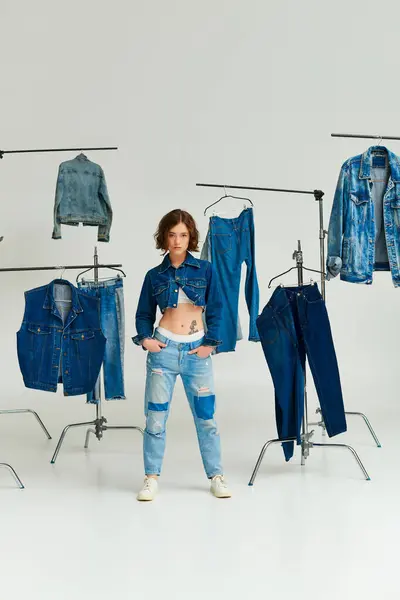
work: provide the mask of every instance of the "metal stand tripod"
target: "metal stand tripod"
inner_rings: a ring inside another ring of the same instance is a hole
[[[344,448],[348,450],[352,453],[363,473],[366,480],[371,480],[356,451],[351,446],[344,444],[329,444],[312,442],[311,439],[314,433],[314,430],[309,431],[308,414],[308,401],[307,396],[306,373],[304,369],[304,414],[302,424],[301,447],[301,464],[303,467],[310,453],[310,449],[314,447],[325,447]],[[296,441],[296,438],[292,437],[283,440],[275,439],[270,440],[265,443],[261,451],[249,483],[249,487],[253,485],[266,451],[270,445],[291,441]],[[303,255],[300,240],[298,243],[298,249],[294,251],[293,256],[296,260],[296,264],[298,275],[298,286],[303,285]]]
[[[99,379],[96,385],[98,392],[98,402],[96,405],[96,417],[93,421],[71,424],[67,425],[63,430],[53,456],[51,460],[51,464],[55,464],[57,458],[66,435],[70,429],[80,427],[89,427],[86,433],[85,444],[84,446],[87,450],[89,443],[90,433],[94,434],[99,441],[101,440],[105,431],[110,430],[137,430],[144,434],[143,429],[137,426],[106,426],[107,420],[102,414],[101,397],[101,390],[100,373],[99,375]],[[98,260],[97,248],[96,246],[94,256],[94,281],[98,283],[98,272],[100,267]]]

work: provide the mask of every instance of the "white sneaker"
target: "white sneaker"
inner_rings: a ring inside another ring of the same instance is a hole
[[[145,477],[144,482],[144,486],[140,491],[137,496],[137,501],[152,501],[154,498],[158,490],[158,483],[157,479],[150,477]]]
[[[213,495],[218,498],[230,498],[232,495],[222,475],[217,475],[212,478],[211,482],[211,486],[210,490]]]

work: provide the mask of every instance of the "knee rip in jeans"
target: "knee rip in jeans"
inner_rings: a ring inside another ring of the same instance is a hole
[[[153,412],[154,411],[149,411],[147,417],[146,429],[148,433],[156,435],[164,432],[165,426],[165,417],[166,413],[157,411]]]
[[[205,421],[209,421],[213,419],[214,415],[215,401],[215,395],[210,393],[209,387],[203,387],[198,388],[198,393],[194,399],[194,403],[195,413],[198,418]]]

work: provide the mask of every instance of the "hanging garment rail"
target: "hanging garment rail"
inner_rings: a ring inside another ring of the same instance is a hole
[[[389,140],[400,140],[400,137],[392,136],[371,135],[367,134],[358,134],[336,133],[331,133],[331,137],[350,138],[368,139]]]
[[[2,159],[5,154],[11,154],[34,153],[62,152],[70,152],[93,151],[111,151],[118,150],[118,147],[80,147],[78,148],[60,148],[38,149],[31,149],[9,150],[0,150],[0,159]]]
[[[256,191],[262,191],[298,194],[313,195],[319,206],[319,231],[320,253],[320,270],[323,274],[321,276],[321,294],[325,302],[326,300],[325,253],[325,239],[327,232],[324,228],[323,202],[324,192],[321,190],[308,191],[310,190],[296,190],[280,188],[228,185],[224,184],[208,183],[196,183],[196,186],[203,187],[229,189],[236,189]],[[364,421],[377,445],[380,449],[381,445],[368,419],[365,414],[358,412],[346,412],[346,415],[357,416],[361,417]],[[326,430],[325,423],[321,411],[317,408],[317,413],[321,415],[319,421],[315,423],[309,423],[309,425],[313,425],[321,427],[324,435]]]
[[[298,190],[279,188],[244,186],[235,186],[223,184],[219,184],[197,183],[196,186],[201,187],[207,187],[229,189],[238,189],[256,191],[262,191],[297,194],[310,195],[314,196],[314,198],[319,204],[319,229],[320,251],[320,271],[324,273],[325,271],[325,247],[324,242],[327,231],[324,230],[323,223],[323,200],[324,192],[321,190],[316,190],[312,191],[308,190]],[[321,293],[324,299],[326,298],[325,275],[321,275]]]
[[[8,272],[31,271],[36,271],[59,270],[68,270],[89,269],[94,268],[94,264],[79,265],[57,266],[29,267],[20,267],[4,268],[0,268],[0,272]],[[121,264],[99,264],[96,268],[118,268],[122,266]]]
[[[223,188],[248,190],[257,191],[268,191],[289,193],[304,194],[318,196],[323,196],[324,192],[320,190],[309,191],[307,190],[298,190],[275,188],[247,186],[229,185],[221,184],[196,183],[196,186],[201,187]]]

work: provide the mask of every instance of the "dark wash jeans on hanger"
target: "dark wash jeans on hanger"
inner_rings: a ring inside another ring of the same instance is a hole
[[[256,321],[263,349],[271,374],[275,389],[276,420],[279,439],[297,438],[297,445],[301,443],[300,433],[304,409],[304,375],[306,355],[308,360],[313,377],[328,435],[332,437],[347,430],[338,365],[325,303],[316,284],[295,287],[278,287]],[[286,442],[282,444],[286,461],[293,456],[294,442]]]
[[[124,357],[125,323],[123,284],[122,278],[118,277],[96,282],[83,279],[77,283],[81,293],[100,299],[100,317],[101,327],[106,339],[106,343],[103,364],[104,388],[104,395],[106,400],[120,400],[125,399],[124,382]],[[98,378],[94,390],[87,395],[87,403],[97,404],[100,397],[100,378]]]
[[[237,339],[242,339],[240,324],[238,320],[238,308],[242,263],[245,262],[247,267],[245,286],[245,297],[250,317],[249,332],[249,341],[260,342],[256,324],[259,307],[259,290],[256,271],[255,258],[255,240],[253,210],[246,207],[237,218],[224,218],[217,216],[210,217],[209,228],[206,239],[200,257],[213,263],[218,279],[218,284],[223,302],[222,317],[220,328],[220,338],[223,342],[216,349],[216,353],[235,351]]]

